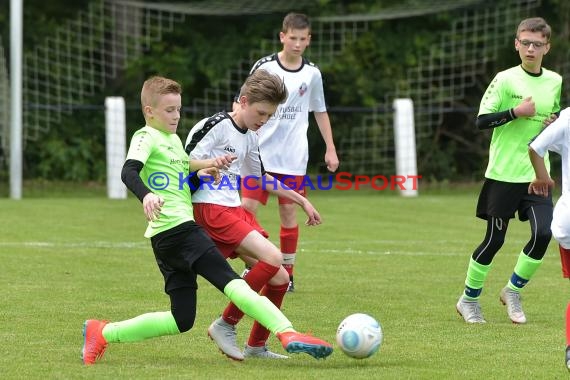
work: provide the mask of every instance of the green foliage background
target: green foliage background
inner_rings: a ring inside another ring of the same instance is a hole
[[[250,51],[259,49],[261,39],[270,39],[281,23],[283,14],[278,13],[260,16],[218,17],[191,16],[143,53],[140,59],[132,62],[103,92],[89,100],[90,107],[80,106],[56,128],[52,128],[36,142],[25,144],[24,178],[103,181],[105,177],[104,119],[103,108],[105,95],[125,96],[128,108],[128,136],[144,123],[138,104],[140,85],[150,74],[160,74],[177,79],[184,87],[183,105],[188,107],[193,98],[202,96],[204,89],[216,86],[241,60],[250,60]],[[364,33],[330,64],[317,63],[323,72],[326,95],[337,147],[349,136],[352,127],[360,124],[373,107],[385,107],[385,95],[395,90],[397,82],[403,80],[407,70],[417,65],[453,22],[453,12],[396,20],[372,22]],[[423,177],[438,181],[480,180],[486,163],[489,132],[479,132],[473,125],[480,98],[488,82],[497,71],[518,64],[518,56],[513,53],[511,41],[506,41],[498,61],[485,64],[485,73],[478,85],[468,89],[467,97],[449,106],[456,110],[448,113],[440,125],[435,125],[433,140],[419,152],[420,171]],[[89,4],[89,0],[70,2],[63,0],[26,0],[24,4],[24,49],[33,49],[60,24],[71,18]],[[570,5],[561,0],[543,0],[535,15],[544,16],[553,28],[552,48],[544,66],[557,70],[565,67],[570,49]],[[290,9],[307,13],[311,17],[370,12],[401,4],[397,1],[331,1],[321,0],[306,9]],[[310,172],[322,170],[324,147],[317,128],[309,128]],[[9,49],[9,2],[5,0],[0,3],[0,31],[5,49]],[[184,118],[179,129],[181,133],[189,130],[194,121]],[[5,159],[4,167],[0,166],[0,177],[6,177]],[[313,40],[326,37],[313,34]],[[564,93],[562,107],[568,103]],[[307,52],[310,59],[310,47]]]

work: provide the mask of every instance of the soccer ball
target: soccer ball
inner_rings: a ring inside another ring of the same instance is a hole
[[[361,313],[357,313],[348,316],[341,322],[337,330],[336,336],[336,340],[342,351],[350,357],[358,359],[367,358],[377,352],[381,345],[383,338],[383,334],[382,329],[378,321],[369,315]]]

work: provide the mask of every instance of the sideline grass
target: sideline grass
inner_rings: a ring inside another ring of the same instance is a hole
[[[301,227],[301,240],[296,271],[296,293],[285,296],[284,311],[297,328],[334,342],[336,326],[346,316],[357,311],[374,315],[383,325],[385,340],[378,354],[366,360],[349,359],[338,348],[329,359],[317,361],[306,355],[295,355],[285,361],[249,360],[239,364],[223,357],[206,335],[207,326],[222,310],[227,300],[205,281],[200,282],[197,322],[189,333],[137,343],[110,345],[104,359],[93,367],[84,367],[79,360],[82,321],[87,318],[126,319],[148,311],[167,310],[168,300],[148,242],[142,236],[145,225],[140,204],[134,199],[113,201],[102,198],[37,198],[18,201],[0,200],[4,223],[0,243],[1,272],[0,277],[0,369],[3,379],[239,379],[262,378],[315,379],[400,379],[565,378],[564,355],[564,311],[568,298],[567,282],[561,278],[558,254],[553,241],[539,273],[524,292],[523,300],[529,323],[521,327],[511,324],[497,296],[510,275],[517,256],[528,237],[528,224],[513,221],[504,246],[493,264],[481,301],[488,323],[484,326],[466,326],[453,309],[461,290],[469,255],[482,238],[484,224],[473,216],[477,190],[424,196],[410,199],[375,192],[315,192],[310,195],[326,222],[318,227]],[[278,217],[274,198],[260,211],[260,220],[277,243],[278,239]],[[247,316],[239,326],[239,342],[245,342],[251,321]],[[276,339],[271,337],[270,346],[278,352],[282,351]],[[243,265],[236,261],[231,263],[240,273]]]

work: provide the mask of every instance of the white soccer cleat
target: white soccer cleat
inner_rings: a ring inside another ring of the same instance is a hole
[[[526,317],[522,308],[521,299],[520,293],[513,290],[508,287],[504,287],[501,291],[500,298],[501,303],[507,307],[507,313],[512,322],[516,324],[522,324],[526,323]]]
[[[216,344],[222,353],[234,360],[240,361],[244,360],[244,355],[238,347],[236,341],[237,334],[236,331],[236,327],[226,322],[221,317],[212,322],[208,329],[208,335]]]
[[[266,345],[259,347],[253,347],[246,344],[244,351],[244,355],[246,358],[253,357],[257,358],[274,359],[288,359],[288,356],[275,353],[269,350]]]
[[[462,296],[461,296],[458,301],[456,305],[456,309],[459,315],[461,315],[467,323],[473,324],[477,323],[481,324],[486,323],[486,321],[483,316],[481,308],[479,302],[476,300],[469,300]]]

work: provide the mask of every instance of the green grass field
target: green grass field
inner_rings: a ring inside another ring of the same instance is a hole
[[[528,223],[512,222],[505,246],[494,261],[481,301],[488,324],[481,326],[467,326],[455,312],[455,304],[461,292],[469,256],[483,237],[484,223],[473,216],[478,188],[433,192],[409,200],[384,192],[313,192],[310,196],[324,218],[323,226],[302,228],[296,271],[296,293],[286,295],[283,310],[299,331],[308,331],[333,343],[338,322],[351,313],[362,312],[375,316],[383,326],[385,340],[378,354],[366,360],[349,359],[338,348],[328,359],[317,361],[306,355],[295,355],[285,361],[248,360],[240,363],[224,358],[206,335],[207,325],[222,312],[227,299],[206,282],[201,280],[196,326],[185,334],[135,343],[110,345],[103,360],[92,367],[84,367],[80,360],[82,322],[88,318],[123,320],[148,311],[168,310],[169,304],[148,241],[142,237],[145,224],[140,204],[133,197],[125,201],[111,201],[102,197],[60,198],[29,198],[19,201],[0,199],[3,221],[0,245],[0,376],[4,379],[278,379],[464,379],[567,378],[564,362],[564,312],[568,298],[568,282],[562,279],[556,243],[552,242],[542,267],[522,295],[529,324],[521,326],[512,325],[497,297],[509,277],[517,256],[528,237]],[[261,212],[260,220],[277,243],[278,239],[278,216],[274,198]],[[240,342],[245,342],[252,321],[246,317],[238,329]],[[284,352],[273,336],[269,345],[278,352]],[[236,261],[231,263],[239,273],[244,266]]]

